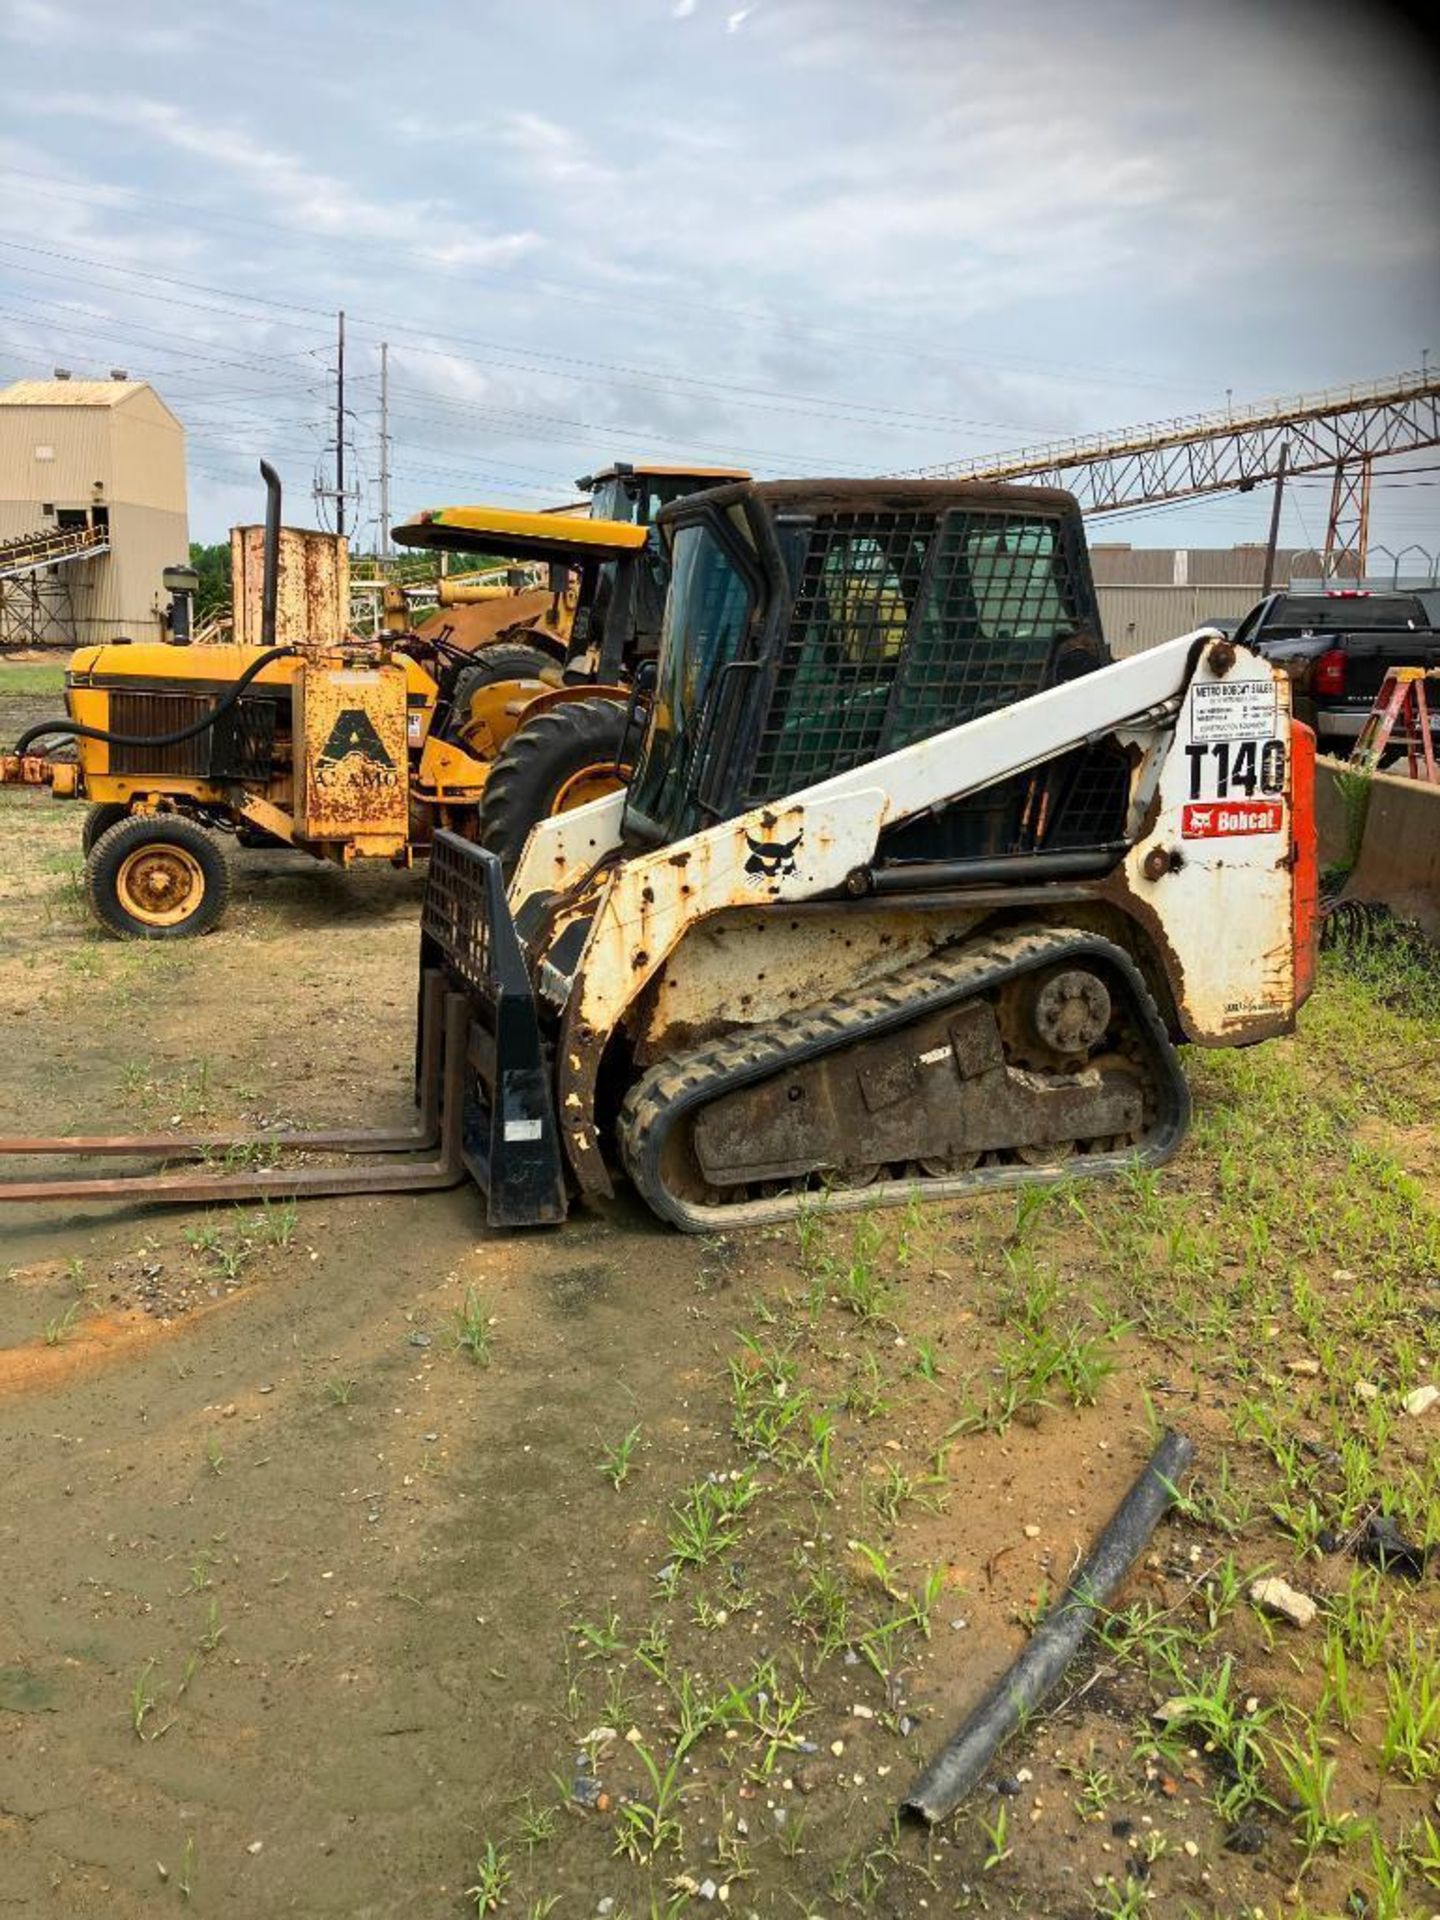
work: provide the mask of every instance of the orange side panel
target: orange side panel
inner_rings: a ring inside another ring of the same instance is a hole
[[[1292,792],[1291,817],[1293,839],[1292,890],[1294,990],[1296,1008],[1307,999],[1315,983],[1319,925],[1319,874],[1315,803],[1316,736],[1310,726],[1292,720],[1291,735]]]

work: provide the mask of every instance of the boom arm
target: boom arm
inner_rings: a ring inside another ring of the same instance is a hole
[[[784,800],[784,809],[830,807],[868,793],[876,797],[876,831],[1038,765],[1178,699],[1184,690],[1190,661],[1202,641],[1220,638],[1215,629],[1203,628],[929,738],[814,785]],[[623,791],[536,824],[510,890],[516,906],[533,892],[568,887],[620,842],[625,798]],[[852,845],[838,879],[873,853],[873,841],[868,849]],[[692,847],[732,830],[731,822],[688,841]],[[779,897],[805,897],[814,887],[786,888]]]

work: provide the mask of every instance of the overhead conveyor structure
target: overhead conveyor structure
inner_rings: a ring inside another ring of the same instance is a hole
[[[1087,515],[1229,491],[1248,492],[1260,485],[1307,473],[1333,471],[1335,478],[1325,546],[1327,576],[1365,572],[1372,461],[1440,445],[1440,376],[1427,368],[1370,383],[1289,397],[1044,445],[1012,454],[930,466],[922,472],[940,478],[1062,487],[1074,494]]]
[[[0,542],[0,580],[16,579],[45,569],[96,556],[110,551],[109,531],[99,527],[85,526],[60,530],[43,530]]]
[[[74,563],[95,559],[110,552],[110,535],[105,526],[84,525],[30,532],[0,542],[0,648],[25,648],[68,643],[75,631],[75,603],[71,589]]]

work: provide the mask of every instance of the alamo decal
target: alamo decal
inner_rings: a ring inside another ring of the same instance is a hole
[[[394,786],[398,778],[394,761],[367,713],[361,708],[344,708],[338,714],[329,736],[316,761],[316,779],[321,785],[343,780],[373,788]]]

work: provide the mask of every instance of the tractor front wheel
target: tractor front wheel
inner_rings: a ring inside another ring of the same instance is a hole
[[[87,857],[101,836],[112,826],[128,817],[129,807],[119,803],[101,803],[93,805],[87,810],[82,828],[82,847]]]
[[[86,895],[98,921],[122,938],[167,939],[193,937],[216,925],[228,900],[230,881],[229,859],[217,838],[194,821],[172,814],[130,816],[109,827],[95,842],[86,861]]]
[[[493,763],[481,802],[477,837],[481,845],[500,857],[507,879],[515,869],[531,828],[538,820],[581,806],[626,784],[630,770],[617,765],[625,730],[626,710],[612,699],[593,698],[566,702],[549,708],[517,727]]]

